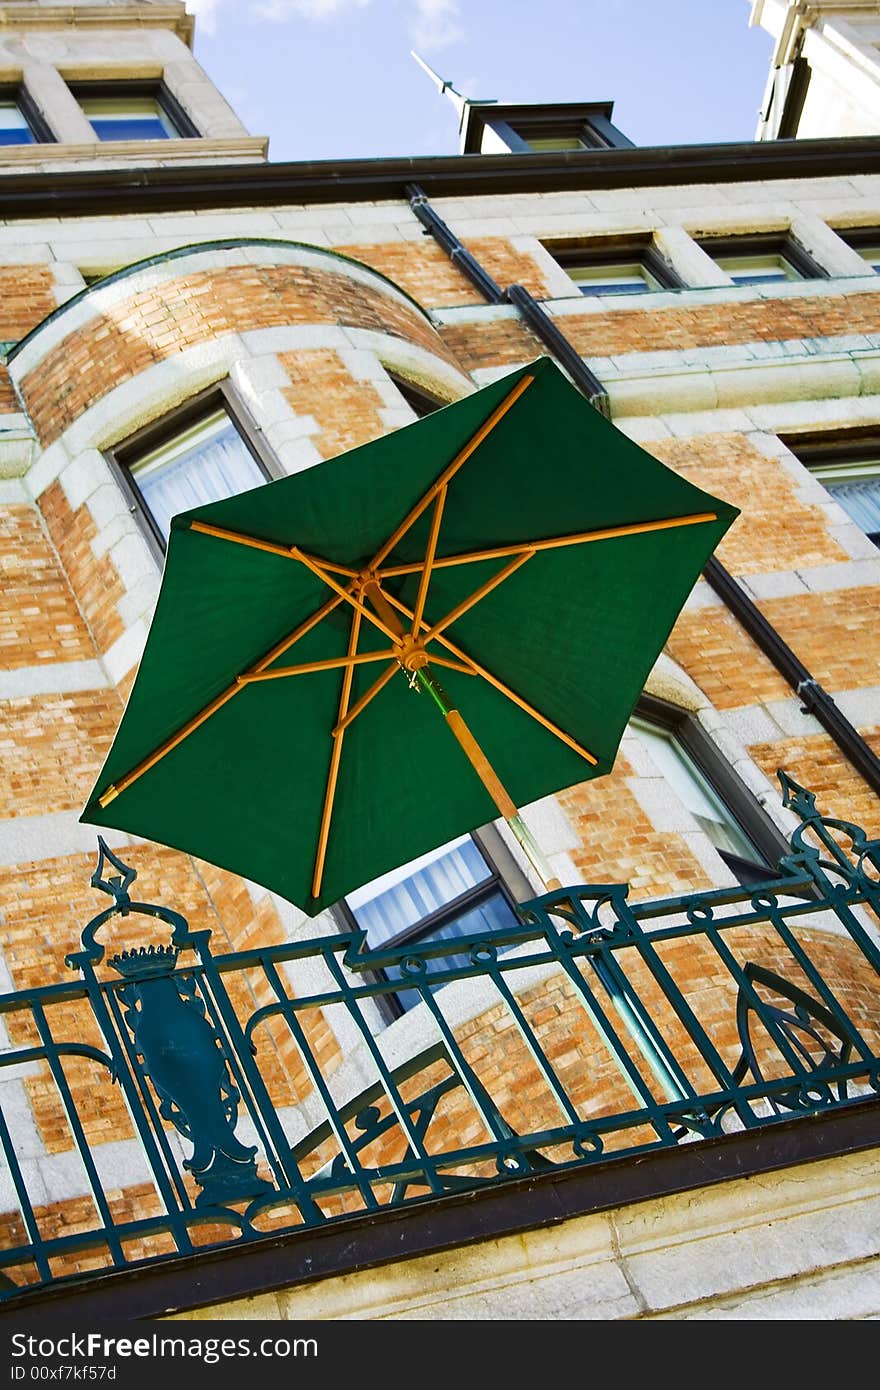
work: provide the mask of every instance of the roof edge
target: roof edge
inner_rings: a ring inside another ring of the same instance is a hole
[[[639,147],[547,153],[402,157],[278,163],[195,165],[64,172],[53,170],[51,181],[41,172],[0,175],[0,196],[5,220],[151,209],[155,211],[294,203],[354,202],[406,198],[405,185],[416,181],[432,197],[538,192],[823,177],[880,173],[880,139],[876,136],[701,145]]]

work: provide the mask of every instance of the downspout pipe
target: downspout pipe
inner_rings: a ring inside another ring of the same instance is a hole
[[[608,396],[600,382],[593,374],[544,309],[522,285],[512,285],[505,292],[494,280],[431,206],[419,184],[408,184],[405,189],[412,210],[417,218],[489,303],[496,304],[511,303],[535,334],[570,375],[577,386],[600,413],[609,417]]]
[[[533,297],[527,289],[520,285],[511,285],[506,292],[506,299],[517,308],[535,334],[566,370],[572,379],[593,406],[604,416],[610,419],[610,405],[608,395],[601,383],[590,370],[551,317]]]
[[[872,790],[880,796],[880,759],[851,722],[721,562],[713,555],[704,568],[704,577],[751,638],[798,695],[805,711],[814,716]],[[552,318],[523,286],[514,285],[503,291],[432,208],[419,185],[408,184],[405,191],[414,214],[490,304],[511,303],[595,408],[610,419],[608,394]]]
[[[880,759],[863,737],[845,716],[833,699],[786,643],[741,586],[713,555],[704,568],[704,577],[762,651],[792,687],[801,700],[804,710],[815,717],[875,793],[880,795]]]
[[[414,184],[408,184],[405,190],[414,214],[426,230],[448,254],[450,258],[489,303],[500,304],[504,302],[504,292],[430,205],[421,188]]]

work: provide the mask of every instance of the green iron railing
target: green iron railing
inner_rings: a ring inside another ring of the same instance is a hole
[[[629,1157],[842,1106],[880,1092],[880,1036],[877,1008],[880,845],[850,823],[819,816],[812,795],[781,773],[785,802],[801,819],[777,876],[765,884],[631,904],[622,885],[559,889],[523,906],[516,928],[392,951],[370,950],[360,932],[214,956],[208,930],[192,931],[179,912],[130,899],[135,874],[104,846],[91,882],[114,899],[82,932],[81,949],[66,958],[80,979],[0,997],[9,1044],[0,1054],[0,1138],[5,1160],[0,1295],[13,1300],[25,1290],[293,1232],[545,1171]],[[148,917],[170,928],[170,941],[122,950],[107,962],[97,934],[112,920]],[[423,1004],[383,1032],[375,1001],[404,987]]]

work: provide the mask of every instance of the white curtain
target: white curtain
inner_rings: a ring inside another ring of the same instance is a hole
[[[420,867],[413,866],[413,871],[384,887],[382,879],[377,886],[380,890],[371,896],[369,888],[349,896],[349,904],[359,925],[366,930],[371,946],[378,946],[410,927],[453,900],[462,893],[489,878],[490,871],[473,840],[468,837],[441,852],[429,862],[417,861]],[[454,928],[448,927],[441,933],[445,936],[455,934]]]
[[[197,506],[226,498],[264,483],[266,478],[232,423],[227,420],[196,439],[181,451],[180,446],[167,446],[131,469],[143,498],[163,536],[168,538],[172,516]]]
[[[876,536],[880,531],[880,478],[870,478],[842,483],[826,483],[827,490],[844,509],[858,526],[869,536]]]

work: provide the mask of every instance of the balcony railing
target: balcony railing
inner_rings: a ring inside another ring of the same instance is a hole
[[[849,823],[819,816],[813,796],[782,775],[785,802],[801,820],[776,877],[764,884],[630,904],[625,885],[566,888],[527,903],[515,928],[392,952],[370,951],[361,932],[214,956],[208,930],[192,931],[180,913],[130,898],[134,873],[103,846],[91,884],[114,899],[82,932],[80,949],[66,958],[80,978],[0,998],[8,1043],[0,1055],[0,1139],[5,1157],[0,1285],[7,1301],[31,1290],[303,1231],[511,1181],[690,1144],[852,1104],[880,1092],[880,1023],[878,1019],[880,844]],[[375,999],[406,987],[422,1004],[383,1030]],[[107,928],[130,944],[108,959],[98,936]],[[144,944],[147,927],[165,938]]]

